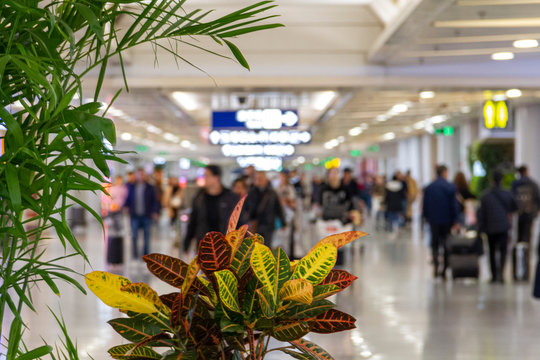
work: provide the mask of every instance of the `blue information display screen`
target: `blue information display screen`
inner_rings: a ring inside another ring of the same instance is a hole
[[[294,110],[268,109],[253,109],[249,110],[229,111],[214,111],[212,115],[212,129],[238,129],[261,130],[275,130],[291,128],[297,128],[299,121],[298,111]]]

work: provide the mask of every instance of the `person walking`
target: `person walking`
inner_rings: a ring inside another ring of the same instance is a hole
[[[191,244],[195,239],[199,243],[208,232],[217,231],[226,234],[229,218],[240,198],[229,189],[223,186],[222,181],[222,171],[221,167],[212,164],[206,166],[204,172],[205,186],[193,198],[191,210],[183,245],[184,251],[188,252]]]
[[[511,227],[511,214],[517,211],[518,207],[512,195],[509,191],[503,190],[501,184],[503,177],[502,171],[495,170],[492,176],[492,186],[481,198],[477,219],[479,232],[487,235],[489,246],[489,254],[491,273],[492,277],[490,281],[503,283],[503,277],[507,251],[508,243],[508,234]]]
[[[460,171],[455,175],[453,183],[456,187],[456,194],[458,202],[458,221],[461,226],[469,225],[470,221],[467,221],[465,212],[467,206],[467,202],[476,199],[475,195],[470,191],[469,185],[467,181],[464,173]]]
[[[524,165],[518,168],[519,178],[512,183],[512,193],[517,203],[518,211],[517,234],[517,241],[531,245],[532,225],[540,209],[540,193],[538,185],[529,176],[528,170],[527,166]]]
[[[399,229],[400,216],[403,212],[404,202],[407,198],[407,194],[402,181],[400,181],[396,173],[392,178],[392,180],[387,183],[384,200],[387,217],[387,229],[391,234],[392,237],[396,236]]]
[[[455,186],[447,181],[448,177],[448,168],[444,165],[438,165],[436,169],[436,180],[429,184],[424,191],[422,215],[429,225],[430,229],[433,264],[433,273],[435,278],[439,276],[446,280],[446,273],[449,263],[449,252],[447,244],[447,239],[452,229],[457,223],[458,206]],[[439,268],[439,252],[441,248],[443,251],[443,267],[441,271]]]
[[[167,209],[170,221],[170,224],[173,229],[178,221],[178,217],[183,201],[183,190],[179,183],[179,179],[172,176],[168,178],[167,185],[164,192],[163,197],[163,206]]]
[[[117,175],[113,183],[107,186],[107,194],[102,194],[102,217],[108,217],[111,221],[111,228],[115,233],[120,234],[122,230],[122,208],[123,208],[128,194],[128,190],[126,186],[123,182],[123,176]]]
[[[407,205],[405,215],[405,222],[408,223],[412,222],[413,211],[412,209],[418,195],[418,186],[416,180],[412,177],[410,169],[405,174],[405,181],[407,185]]]
[[[143,229],[143,255],[149,254],[150,249],[151,226],[153,221],[158,221],[160,205],[157,195],[157,191],[154,185],[149,182],[149,177],[142,168],[137,171],[134,184],[128,184],[128,193],[124,207],[128,209],[131,218],[132,238],[132,254],[134,259],[139,258],[138,245],[138,235],[140,230]]]
[[[272,188],[265,172],[257,171],[255,176],[253,188],[249,190],[245,205],[249,220],[249,228],[252,233],[257,233],[264,237],[266,242],[271,244],[274,232],[276,229],[276,219],[279,223],[279,227],[285,228],[286,222],[283,209],[277,193]]]

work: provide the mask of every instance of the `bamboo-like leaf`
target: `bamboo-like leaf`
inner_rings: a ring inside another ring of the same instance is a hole
[[[320,284],[323,285],[327,285],[332,284],[338,286],[342,290],[346,288],[352,284],[357,278],[357,277],[344,270],[332,269],[328,275]]]
[[[161,355],[151,349],[147,347],[143,347],[135,348],[136,344],[128,344],[126,345],[122,345],[116,346],[108,350],[109,353],[113,359],[126,360],[161,360]]]
[[[222,270],[215,273],[219,291],[219,296],[222,302],[229,310],[237,312],[241,312],[238,301],[238,282],[236,278],[233,273],[228,270]]]
[[[290,319],[306,319],[315,317],[335,307],[335,304],[328,300],[323,299],[321,300],[314,301],[309,305],[303,304],[299,304],[285,309],[284,317]]]
[[[313,284],[305,279],[294,279],[286,282],[279,292],[280,301],[285,301],[289,300],[301,303],[308,305],[312,303],[313,297]]]
[[[130,342],[137,343],[147,340],[152,337],[163,332],[161,327],[152,323],[143,320],[139,318],[119,318],[108,321],[108,322],[118,334]],[[160,340],[156,341],[156,345],[163,346],[171,346],[171,341]]]
[[[217,232],[210,232],[202,239],[199,245],[198,258],[199,263],[202,269],[206,274],[229,268],[232,253],[232,249],[230,245],[222,234]]]
[[[275,299],[277,295],[275,291],[276,277],[276,260],[271,251],[267,246],[255,242],[250,260],[251,266],[256,276],[267,290],[273,299]]]
[[[42,345],[44,346],[39,347],[27,352],[24,354],[16,358],[16,360],[31,360],[35,359],[40,358],[53,352],[53,350],[52,346],[46,345]]]
[[[335,264],[337,256],[337,248],[332,244],[326,244],[316,248],[316,249],[309,253],[303,258],[299,262],[295,269],[291,279],[303,278],[309,281],[314,285],[319,284],[329,273]]]
[[[233,257],[231,262],[230,269],[241,279],[249,268],[250,264],[250,258],[252,253],[253,247],[254,242],[253,237],[245,237],[238,248]]]
[[[328,352],[318,345],[314,343],[304,339],[301,339],[290,342],[292,345],[303,353],[309,356],[311,360],[334,360]]]
[[[146,314],[157,312],[159,306],[148,293],[142,294],[135,293],[121,290],[132,283],[127,278],[117,275],[105,272],[95,271],[85,275],[85,280],[87,285],[92,292],[106,304],[114,308]],[[162,304],[156,293],[155,295],[161,306]]]
[[[250,70],[249,64],[241,52],[236,45],[229,41],[224,39],[225,44],[228,46],[234,56],[241,65],[248,70]]]
[[[319,315],[314,318],[307,320],[309,324],[310,331],[318,333],[326,334],[338,332],[346,330],[354,329],[356,327],[355,324],[356,319],[350,315],[340,311],[333,309],[331,309],[322,314]]]
[[[280,341],[289,341],[298,340],[309,332],[309,328],[308,323],[301,321],[297,322],[293,322],[280,325],[274,327],[272,335],[275,338]]]
[[[229,219],[227,233],[229,233],[235,230],[237,226],[245,200],[247,196],[248,195],[244,195],[239,201],[235,207]]]
[[[320,300],[326,298],[335,294],[341,291],[341,289],[336,285],[332,284],[329,284],[325,285],[320,285],[314,286],[313,293],[313,300]]]
[[[328,244],[332,244],[338,249],[368,234],[360,231],[350,231],[347,232],[331,235],[322,239],[314,246],[310,252],[314,251],[316,249],[321,246]]]
[[[226,234],[226,239],[229,243],[230,244],[232,249],[233,259],[237,251],[240,247],[243,241],[245,236],[248,229],[248,225],[243,225],[243,226]]]
[[[188,293],[191,287],[195,280],[197,280],[197,275],[200,269],[200,266],[197,260],[197,256],[194,257],[194,258],[188,267],[188,268],[184,281],[182,285],[182,294],[184,298]]]

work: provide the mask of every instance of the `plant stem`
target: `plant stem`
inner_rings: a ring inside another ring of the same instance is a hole
[[[248,327],[247,329],[249,342],[250,350],[250,352],[248,360],[257,360],[255,354],[256,351],[254,343],[254,334],[252,329]]]

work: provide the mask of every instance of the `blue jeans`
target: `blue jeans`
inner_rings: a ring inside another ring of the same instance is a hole
[[[389,231],[393,231],[398,228],[400,221],[400,216],[399,218],[400,212],[388,212],[387,215],[387,230]]]
[[[149,254],[150,232],[151,225],[152,223],[152,219],[144,216],[131,216],[132,238],[132,253],[134,258],[138,258],[137,243],[139,230],[142,228],[144,241],[143,255]]]

